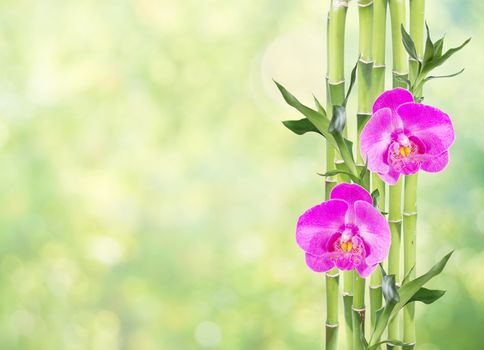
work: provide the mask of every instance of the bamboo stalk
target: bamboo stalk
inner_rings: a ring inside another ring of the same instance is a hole
[[[373,27],[373,54],[374,64],[372,72],[372,100],[374,101],[379,94],[384,90],[385,84],[385,50],[386,28],[387,4],[387,0],[374,0]],[[381,287],[382,277],[380,269],[376,269],[370,279],[370,316],[372,329],[376,322],[376,313],[382,306],[382,289]],[[371,187],[372,191],[377,189],[380,195],[379,208],[380,212],[385,212],[385,183],[373,172],[371,180]]]
[[[402,216],[401,199],[402,201],[402,179],[401,177],[395,186],[389,186],[389,222],[392,238],[392,242],[388,262],[388,274],[395,274],[396,282],[400,284],[400,255]],[[392,39],[393,65],[393,74],[407,78],[408,76],[408,56],[403,45],[401,34],[401,25],[406,23],[406,7],[405,0],[389,0],[390,15],[391,19]],[[400,339],[399,332],[399,318],[395,317],[389,324],[388,329],[388,339]],[[394,77],[393,82],[393,87],[405,87],[404,84]],[[387,346],[387,349],[400,348],[398,347]]]
[[[365,323],[365,279],[361,278],[355,270],[354,273],[354,289],[353,306],[352,310],[353,316],[352,318],[353,322],[353,350],[365,350],[361,342],[362,332],[364,333]]]
[[[357,144],[360,144],[360,136],[361,132],[371,115],[371,111],[373,100],[371,85],[373,62],[372,48],[373,32],[373,0],[358,0],[358,6],[359,28],[359,45],[358,78],[358,101],[357,124]],[[354,291],[352,313],[353,335],[353,350],[363,350],[361,339],[365,332],[365,280],[360,277],[356,271],[354,271]],[[360,152],[358,150],[357,155],[357,164],[360,169],[364,166],[364,161]],[[369,189],[370,182],[369,176],[365,181],[365,188]]]
[[[417,174],[405,176],[404,195],[404,211],[403,224],[404,246],[404,273],[405,275],[409,274],[409,280],[414,279],[416,275],[415,267],[416,263],[416,233],[417,211],[417,182],[418,178]],[[403,339],[405,343],[413,344],[414,345],[405,346],[404,349],[414,349],[416,340],[415,331],[415,322],[414,318],[415,312],[415,303],[411,303],[404,307],[404,316]]]
[[[344,63],[344,43],[347,6],[344,2],[340,4],[335,4],[333,0],[330,0],[330,9],[328,14],[327,33],[327,48],[328,56],[327,60],[328,64],[327,71],[327,110],[331,118],[332,106],[336,104],[342,104],[345,92]],[[336,267],[326,274],[326,298],[327,312],[326,327],[325,350],[338,350],[338,337],[339,321],[338,317],[339,285],[339,270]],[[327,144],[326,151],[327,170],[331,170],[335,168],[335,162],[338,158],[334,148]],[[330,193],[336,182],[334,178],[327,178],[326,187],[326,199],[329,199]]]
[[[409,274],[410,280],[414,279],[416,275],[416,256],[417,214],[417,192],[418,174],[405,176],[404,195],[404,209],[403,226],[404,248],[404,275]],[[424,49],[424,32],[425,0],[410,0],[410,34],[414,40],[417,56],[422,59]],[[411,350],[415,348],[416,340],[415,311],[415,303],[411,303],[404,308],[403,341],[412,345],[403,347],[406,350]],[[417,62],[414,60],[410,60],[410,79],[414,80],[417,73]],[[422,96],[421,87],[419,91],[413,91],[418,98]]]

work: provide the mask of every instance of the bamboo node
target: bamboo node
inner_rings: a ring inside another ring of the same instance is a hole
[[[345,83],[345,79],[340,80],[336,81],[331,81],[328,77],[328,84],[334,86],[340,85]]]
[[[395,219],[397,220],[388,220],[389,223],[400,223],[404,220],[400,219]]]
[[[340,276],[340,275],[339,273],[335,274],[331,274],[327,273],[326,276],[330,278],[335,278]]]
[[[333,7],[337,8],[344,7],[348,7],[348,1],[346,0],[333,0]]]
[[[376,285],[370,285],[369,288],[372,289],[377,289],[382,288],[382,285],[380,284]]]
[[[362,308],[358,308],[352,307],[352,310],[359,313],[362,313],[366,311],[366,307]]]
[[[347,292],[343,292],[342,294],[343,298],[345,296],[351,296],[352,298],[353,294],[354,293]]]
[[[361,7],[367,7],[373,5],[374,0],[373,2],[373,0],[368,3],[365,4],[361,3],[361,1],[362,0],[358,1],[358,6]]]
[[[325,324],[327,328],[335,328],[339,327],[339,324],[333,324],[327,323]]]
[[[411,216],[415,216],[419,213],[415,212],[403,212],[403,215],[408,217]]]

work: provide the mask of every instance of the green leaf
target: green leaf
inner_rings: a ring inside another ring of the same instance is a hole
[[[402,23],[401,28],[402,41],[405,48],[410,57],[417,61],[419,61],[415,46],[415,44],[409,33],[407,32]]]
[[[470,42],[471,38],[468,38],[464,43],[457,47],[453,48],[452,48],[447,51],[442,55],[438,57],[436,57],[425,66],[422,73],[425,75],[429,73],[432,70],[440,66],[452,56],[463,48]]]
[[[346,111],[344,106],[333,106],[333,114],[329,127],[329,132],[333,134],[335,133],[342,134],[346,124]]]
[[[322,114],[327,118],[327,114],[326,111],[317,98],[313,95],[314,100],[317,111]]]
[[[399,310],[403,308],[420,289],[429,281],[436,276],[442,272],[453,253],[453,251],[445,256],[426,273],[402,286],[399,290],[400,300],[395,307],[392,313],[391,318],[395,317]]]
[[[308,132],[315,132],[319,134],[321,134],[321,132],[306,118],[302,118],[304,119],[294,120],[287,120],[282,122],[285,127],[286,127],[293,132],[298,135],[302,135]]]
[[[287,89],[280,84],[278,82],[274,81],[286,102],[305,116],[321,133],[327,140],[331,144],[336,148],[338,147],[333,135],[328,131],[329,125],[329,121],[326,116],[304,105],[296,99],[297,98],[287,91]]]
[[[461,69],[461,70],[455,73],[447,75],[434,76],[430,76],[424,79],[424,83],[429,81],[433,79],[449,78],[454,77],[463,73],[465,69]]]
[[[400,298],[397,286],[396,287],[395,275],[387,275],[382,277],[382,292],[385,300],[387,304],[394,304],[399,302]]]
[[[442,56],[444,40],[444,37],[441,37],[443,38],[437,40],[434,44],[434,55],[435,57],[439,57]]]
[[[402,286],[398,291],[400,298],[400,300],[396,303],[389,299],[390,302],[387,302],[380,316],[375,324],[369,344],[372,349],[379,341],[389,321],[395,317],[398,313],[425,284],[433,278],[442,272],[451,256],[453,251],[445,256],[426,273],[411,281]]]
[[[425,288],[420,288],[412,297],[407,303],[407,304],[413,302],[421,302],[425,304],[431,304],[433,303],[442,297],[443,297],[446,292],[447,291],[441,290],[433,290]]]
[[[368,172],[368,158],[366,158],[365,163],[360,172],[359,176],[361,181],[363,182],[365,178],[369,173]]]
[[[415,268],[415,264],[408,272],[404,277],[403,282],[402,280],[402,285],[406,284],[410,279],[411,274]]]
[[[378,189],[375,189],[371,194],[373,206],[378,209],[380,197],[380,193]]]
[[[346,95],[342,104],[345,108],[348,100],[355,83],[356,78],[356,74],[358,66],[358,60],[356,64],[354,67],[351,72],[350,81],[350,82]]]
[[[424,66],[434,58],[435,52],[435,48],[433,43],[431,39],[429,27],[428,27],[427,23],[425,23],[427,34],[427,35],[424,54],[423,65]]]
[[[407,85],[407,87],[411,86],[411,82],[410,81],[407,77],[406,75],[401,75],[395,72],[393,72],[393,75],[394,79]]]
[[[326,177],[330,177],[335,176],[340,174],[349,176],[353,182],[358,183],[359,179],[353,175],[353,174],[348,171],[336,169],[335,170],[331,170],[325,173],[318,173],[319,176]]]

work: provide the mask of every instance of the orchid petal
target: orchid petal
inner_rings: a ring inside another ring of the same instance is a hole
[[[306,262],[307,266],[312,270],[316,272],[326,272],[333,268],[334,264],[329,257],[329,255],[321,256],[315,256],[311,254],[307,253],[305,254]]]
[[[428,156],[428,159],[421,164],[421,169],[428,172],[434,173],[439,172],[443,170],[447,167],[449,159],[449,155],[448,151],[446,151],[441,154],[437,156]]]
[[[385,160],[388,148],[392,140],[392,135],[394,131],[401,128],[402,124],[397,115],[393,114],[389,108],[382,108],[375,112],[362,130],[360,138],[360,150],[363,158],[368,160],[368,169],[374,172],[383,173],[388,172],[389,167]]]
[[[314,238],[316,236],[320,237],[319,243],[325,246],[328,239],[344,225],[344,219],[349,206],[345,201],[338,199],[334,199],[322,203],[311,208],[300,216],[296,228],[296,242],[304,251],[308,251],[311,246],[311,242]]]
[[[455,132],[450,117],[442,111],[434,107],[426,105],[414,103],[408,103],[400,106],[396,111],[402,120],[404,127],[405,133],[410,136],[416,136],[425,146],[425,150],[426,154],[439,155],[453,145],[455,138]]]
[[[391,236],[389,226],[383,215],[380,214],[377,209],[368,203],[363,201],[357,201],[355,204],[355,224],[359,230],[359,235],[365,242],[369,249],[368,254],[365,260],[367,264],[371,266],[380,263],[388,256],[391,240]]]
[[[403,104],[410,102],[414,102],[413,96],[408,90],[401,88],[397,88],[395,89],[386,91],[381,94],[375,101],[373,107],[373,113],[383,108],[387,108],[391,109],[394,114],[398,107]]]

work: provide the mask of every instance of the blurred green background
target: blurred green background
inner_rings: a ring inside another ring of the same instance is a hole
[[[278,122],[298,115],[284,104],[270,79],[276,78],[308,104],[312,94],[324,97],[324,24],[328,1],[261,0],[257,1],[89,0],[3,0],[0,5],[0,348],[45,350],[124,349],[128,350],[241,349],[318,349],[322,341],[323,311],[323,276],[306,269],[303,255],[294,242],[294,225],[300,213],[322,199],[322,179],[315,174],[322,169],[324,150],[319,136],[295,137]],[[449,291],[435,306],[418,306],[420,350],[455,349],[482,349],[484,338],[484,147],[482,107],[484,93],[482,1],[428,1],[428,20],[435,37],[446,34],[447,45],[454,46],[470,35],[475,39],[441,71],[447,74],[466,66],[465,74],[455,79],[428,84],[426,102],[440,107],[453,117],[458,136],[449,168],[442,174],[420,176],[419,269],[423,271],[450,249],[457,249],[445,274],[433,284]],[[348,42],[348,68],[356,61],[356,10],[353,3],[349,15]]]

